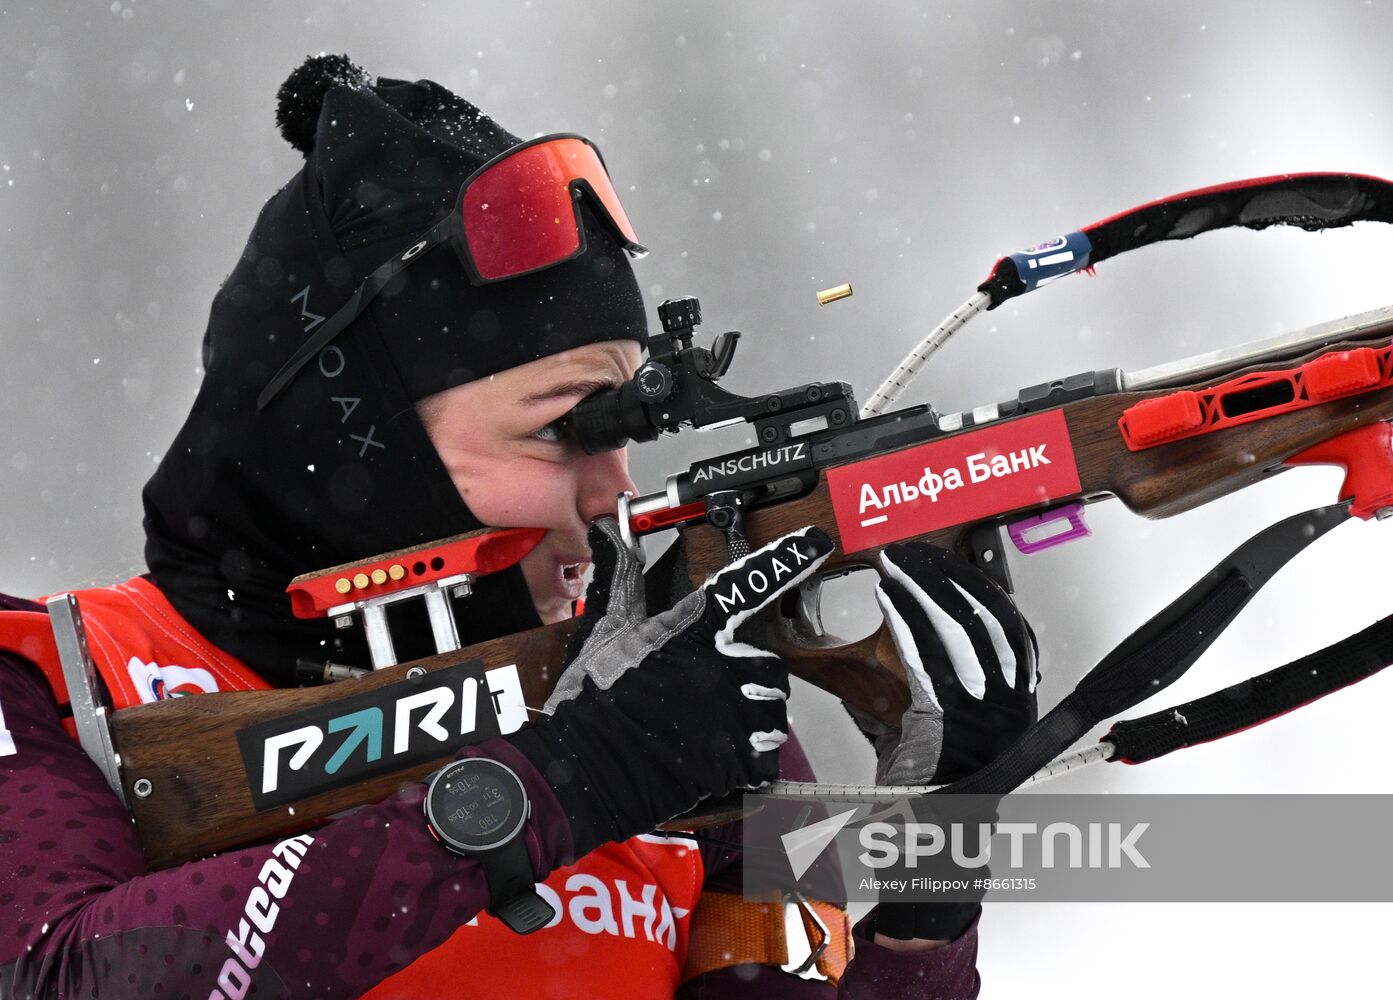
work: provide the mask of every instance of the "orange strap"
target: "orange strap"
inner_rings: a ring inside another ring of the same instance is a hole
[[[785,930],[784,903],[781,899],[750,900],[733,893],[703,892],[692,915],[686,959],[682,974],[683,983],[708,972],[743,964],[785,966],[790,960]],[[816,963],[816,968],[832,985],[838,982],[852,956],[853,949],[849,919],[845,910],[829,903],[798,898],[797,903],[809,944],[816,951],[825,941],[826,945]],[[818,922],[827,929],[825,936]]]

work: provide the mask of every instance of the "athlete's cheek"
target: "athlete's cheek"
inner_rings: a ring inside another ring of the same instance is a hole
[[[571,532],[584,530],[577,513],[577,483],[570,466],[529,460],[496,464],[486,476],[476,477],[465,484],[460,493],[475,516],[486,524],[499,527],[535,527]]]

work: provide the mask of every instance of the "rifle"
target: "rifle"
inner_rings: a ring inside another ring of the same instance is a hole
[[[1084,535],[1086,505],[1114,497],[1147,518],[1178,514],[1300,464],[1335,463],[1348,469],[1340,504],[1281,522],[1250,541],[1115,650],[1081,685],[1065,721],[1049,713],[986,786],[1015,785],[1087,727],[1085,714],[1115,715],[1179,676],[1277,568],[1309,542],[1349,516],[1370,517],[1393,511],[1393,306],[1292,334],[1135,372],[1104,370],[1039,383],[1000,403],[944,416],[925,404],[881,414],[924,360],[977,312],[1125,250],[1226,225],[1328,227],[1365,219],[1393,222],[1393,185],[1374,178],[1323,174],[1261,179],[1167,198],[1001,260],[974,296],[933,331],[861,412],[845,382],[819,382],[748,398],[717,385],[732,364],[739,333],[722,334],[710,349],[693,345],[701,310],[695,299],[670,300],[658,308],[664,331],[649,338],[648,358],[629,383],[583,402],[572,416],[584,447],[597,451],[680,429],[738,421],[754,424],[758,446],[696,463],[651,494],[619,498],[619,522],[630,541],[676,528],[682,537],[649,571],[650,591],[662,595],[698,584],[731,557],[809,523],[821,525],[837,543],[821,578],[875,565],[876,553],[898,539],[921,539],[962,552],[1009,589],[1006,536],[1025,554]],[[214,694],[132,707],[110,717],[96,709],[83,739],[131,808],[148,860],[156,868],[270,837],[382,797],[448,763],[460,746],[516,729],[543,702],[560,674],[570,621],[459,649],[444,590],[463,596],[472,578],[521,558],[541,533],[512,529],[467,536],[301,577],[290,588],[298,614],[363,615],[377,669],[321,687]],[[787,660],[790,671],[892,726],[908,703],[908,689],[886,629],[849,645],[825,633],[818,620],[816,580],[758,622],[765,645]],[[1260,687],[1266,700],[1205,730],[1220,735],[1292,708],[1393,662],[1393,638],[1386,629],[1356,649],[1358,665],[1322,691],[1276,679]],[[440,654],[395,665],[380,608],[405,596],[426,598]],[[81,620],[68,596],[52,607],[70,690],[83,687]],[[1170,749],[1197,741],[1172,733]]]

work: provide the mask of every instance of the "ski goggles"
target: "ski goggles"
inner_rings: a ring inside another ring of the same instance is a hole
[[[483,285],[537,272],[580,256],[587,247],[580,209],[584,199],[630,255],[638,258],[648,251],[640,244],[595,145],[583,136],[563,133],[544,136],[516,145],[485,163],[465,180],[448,214],[364,280],[352,297],[308,338],[262,390],[256,406],[261,411],[286,388],[299,372],[368,307],[390,281],[429,251],[445,243],[450,244],[471,284]]]

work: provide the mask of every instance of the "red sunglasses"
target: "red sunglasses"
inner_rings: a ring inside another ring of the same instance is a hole
[[[367,307],[396,275],[443,242],[451,244],[471,284],[480,285],[530,274],[580,256],[586,245],[579,204],[585,198],[632,257],[640,257],[648,251],[639,243],[595,145],[583,136],[564,133],[539,137],[513,147],[485,163],[465,180],[450,212],[405,249],[369,274],[347,303],[309,337],[263,389],[256,404],[260,411],[278,396],[312,358],[316,356]]]

